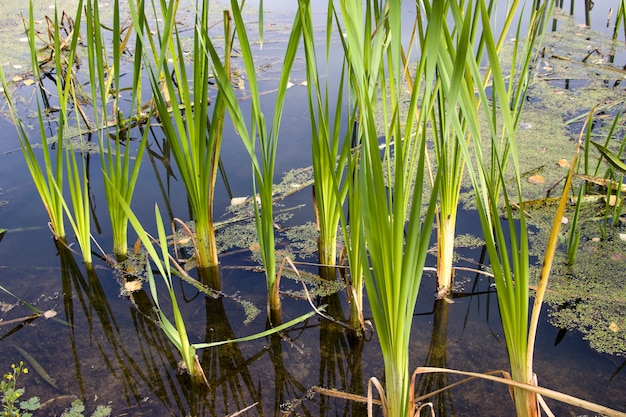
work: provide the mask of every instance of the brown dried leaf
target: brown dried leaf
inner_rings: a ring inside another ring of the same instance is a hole
[[[545,184],[546,181],[544,177],[540,175],[533,175],[528,178],[528,182],[534,184]]]
[[[617,196],[613,194],[612,194],[609,196],[608,203],[610,207],[615,207],[618,203],[619,202]],[[605,200],[606,202],[606,199]]]
[[[139,291],[142,287],[142,281],[138,280],[133,280],[135,281],[128,281],[124,283],[124,287],[126,291],[130,293],[131,292]]]
[[[615,333],[617,333],[620,329],[618,325],[615,322],[611,322],[610,326],[609,324],[609,329]]]
[[[571,166],[569,161],[566,159],[560,159],[557,163],[560,167],[565,168],[569,168]]]

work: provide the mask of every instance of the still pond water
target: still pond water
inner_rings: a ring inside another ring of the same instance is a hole
[[[47,217],[28,173],[11,123],[4,117],[0,121],[0,228],[9,229],[0,244],[0,285],[42,311],[56,310],[58,321],[39,319],[21,325],[0,323],[0,373],[8,372],[10,365],[23,360],[32,371],[20,380],[28,397],[35,395],[45,404],[39,415],[59,415],[75,398],[83,399],[89,413],[98,405],[109,405],[114,416],[224,416],[252,406],[244,415],[277,415],[293,409],[292,415],[329,416],[366,416],[365,406],[310,392],[315,385],[363,395],[370,377],[382,377],[382,360],[375,332],[363,342],[351,342],[341,326],[316,317],[279,336],[199,351],[200,359],[210,384],[210,389],[191,389],[187,379],[177,372],[178,353],[150,317],[152,304],[146,291],[124,294],[120,277],[103,262],[97,262],[95,273],[87,273],[79,259],[57,248],[45,223]],[[478,372],[508,368],[494,289],[486,277],[460,271],[455,278],[459,284],[452,305],[434,298],[435,278],[426,275],[415,314],[411,347],[411,366],[431,365]],[[626,363],[623,356],[597,353],[575,330],[564,333],[545,321],[540,324],[535,367],[541,385],[626,412]],[[192,342],[208,342],[241,337],[263,330],[266,325],[264,312],[245,326],[246,313],[237,299],[241,298],[264,310],[265,286],[263,274],[242,268],[253,264],[248,251],[229,250],[221,257],[224,298],[211,299],[182,284],[177,290]],[[189,218],[184,192],[175,171],[169,171],[167,153],[158,134],[150,138],[150,155],[146,157],[132,207],[148,225],[153,224],[153,203],[181,218]],[[469,382],[435,398],[438,416],[507,416],[515,413],[506,388],[486,382]],[[277,173],[310,165],[305,87],[291,88],[282,128]],[[222,156],[225,174],[218,184],[216,213],[219,217],[226,209],[232,196],[249,196],[251,187],[249,159],[233,131],[227,132]],[[266,72],[261,76],[270,90],[280,71],[280,52],[290,18],[281,1],[266,2],[266,44],[261,60]],[[92,205],[102,231],[94,231],[96,240],[106,249],[111,243],[97,155],[91,167]],[[280,225],[287,228],[313,221],[309,187],[280,202],[286,208],[296,208]],[[0,319],[5,322],[30,315],[30,311],[0,291]],[[348,310],[343,292],[317,298],[316,303],[327,304],[334,317],[345,322]],[[596,29],[603,31],[609,7],[617,8],[617,1],[597,1],[591,13]],[[284,320],[292,318],[309,309],[306,301],[284,295]],[[455,381],[439,376],[420,381],[420,391],[425,392]],[[481,256],[481,248],[464,249],[460,265],[474,266]],[[572,407],[551,403],[557,416],[572,416],[588,414]],[[460,221],[458,234],[475,234],[474,221]],[[282,291],[299,291],[299,284],[284,279]],[[583,1],[574,7],[578,22],[584,22]],[[18,52],[0,61],[19,62]],[[265,105],[271,106],[273,96],[264,95]],[[323,18],[324,7],[320,7],[316,17]],[[32,90],[20,90],[27,99]],[[7,16],[17,10],[7,6]]]

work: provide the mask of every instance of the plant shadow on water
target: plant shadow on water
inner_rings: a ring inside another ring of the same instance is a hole
[[[45,215],[36,201],[36,194],[20,184],[25,171],[18,165],[19,153],[1,154],[2,189],[6,191],[7,206],[0,206],[1,228],[10,229],[0,243],[0,284],[41,310],[54,309],[65,323],[40,318],[27,324],[0,325],[0,372],[5,372],[11,364],[24,360],[32,372],[22,377],[28,396],[38,395],[46,413],[58,416],[76,398],[82,399],[90,412],[98,405],[110,405],[114,415],[207,415],[224,416],[252,406],[246,415],[276,415],[291,411],[291,415],[368,415],[364,404],[319,394],[314,385],[363,395],[368,377],[382,374],[382,360],[375,332],[365,340],[354,341],[344,327],[349,309],[343,292],[313,296],[317,305],[328,305],[326,313],[335,320],[315,317],[286,332],[256,341],[205,349],[199,353],[210,387],[194,386],[175,366],[180,356],[157,325],[152,298],[142,289],[126,294],[122,275],[106,267],[86,271],[66,247],[56,247],[46,228],[29,231],[15,230],[37,224]],[[410,343],[412,368],[424,365],[483,371],[508,368],[495,293],[487,276],[458,270],[451,303],[433,298],[437,278],[427,275],[423,280]],[[620,371],[624,356],[596,353],[576,332],[569,332],[560,340],[558,329],[543,321],[539,330],[535,368],[541,370],[541,384],[620,409],[626,408],[626,371]],[[262,316],[243,326],[248,317],[241,304],[228,297],[212,298],[183,285],[175,287],[183,315],[190,318],[188,332],[192,342],[211,342],[231,339],[266,329]],[[506,388],[482,381],[473,381],[444,392],[433,399],[437,416],[490,415],[494,416],[513,415]],[[167,148],[158,145],[159,133],[154,134],[146,153],[155,158],[155,172],[165,173],[161,181],[152,173],[141,173],[135,208],[148,219],[159,187],[171,213],[184,213],[187,208],[176,169],[168,165]],[[257,265],[248,252],[232,250],[221,257],[223,294],[236,294],[257,306],[264,306],[266,290],[261,273],[241,267]],[[241,148],[236,144],[224,150],[224,166],[235,195],[249,194],[249,173],[242,173],[241,166],[249,168],[249,160],[241,158]],[[302,133],[293,128],[287,131],[294,142],[286,142],[278,157],[279,171],[308,164],[308,154],[301,152]],[[283,314],[287,320],[302,313],[308,306],[298,299],[285,296],[301,291],[298,281],[283,281]],[[26,316],[31,313],[7,294],[0,293],[3,322]],[[420,379],[418,396],[432,391],[458,379],[433,374]],[[481,246],[458,249],[456,265],[476,267],[476,261],[484,259]],[[295,209],[292,219],[277,221],[286,231],[313,219],[308,209]],[[310,203],[310,190],[306,189],[281,201],[286,209]],[[1,149],[9,151],[14,140],[12,128],[2,121]],[[217,213],[224,211],[233,195],[226,196],[226,185],[217,185],[223,199],[217,203]],[[464,230],[464,224],[477,224],[471,213],[464,213],[459,226],[461,233],[480,234],[475,230]],[[552,405],[556,415],[587,414],[558,404]],[[272,35],[266,34],[264,53],[271,57]],[[304,105],[299,111],[294,104],[293,116],[304,123]],[[288,250],[292,240],[282,236],[279,248]],[[103,235],[96,238],[102,244],[109,244],[110,237]],[[317,273],[316,267],[303,267],[301,272]],[[94,201],[104,202],[104,195],[94,195]],[[305,256],[297,261],[313,261],[315,256]],[[233,226],[243,230],[251,221]],[[8,169],[21,173],[9,175]]]

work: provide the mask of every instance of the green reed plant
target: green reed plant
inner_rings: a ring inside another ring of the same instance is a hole
[[[57,94],[60,102],[59,117],[59,124],[57,134],[57,152],[65,152],[65,160],[64,164],[66,168],[70,204],[66,204],[68,200],[63,197],[64,191],[57,182],[53,184],[68,218],[80,247],[84,262],[87,268],[92,268],[91,241],[91,215],[89,203],[89,192],[85,158],[87,158],[86,152],[81,149],[77,150],[72,142],[62,145],[63,141],[66,140],[66,131],[70,126],[70,101],[76,118],[75,122],[79,135],[76,143],[80,146],[83,142],[82,135],[85,129],[81,124],[84,120],[84,114],[78,104],[82,93],[82,89],[74,71],[74,53],[80,36],[80,32],[83,2],[80,0],[74,21],[74,30],[71,34],[70,55],[67,61],[63,59],[64,48],[61,43],[61,27],[56,8],[54,14],[54,37],[53,48],[56,76]],[[31,54],[36,55],[35,44],[31,43]],[[77,152],[80,156],[80,165],[77,161]]]
[[[166,315],[160,304],[156,283],[148,260],[146,268],[150,290],[155,304],[160,325],[168,339],[172,342],[181,355],[184,368],[196,382],[201,382],[204,375],[197,356],[195,347],[189,341],[185,323],[179,307],[174,289],[174,283],[169,254],[169,248],[161,215],[157,205],[155,205],[155,213],[158,236],[155,246],[142,225],[127,205],[122,205],[127,212],[129,220],[147,252],[149,258],[156,266],[166,286],[174,319],[173,323]]]
[[[84,262],[87,268],[92,268],[93,264],[91,249],[91,213],[89,203],[89,194],[87,174],[84,158],[81,151],[80,163],[77,162],[77,156],[75,151],[71,145],[65,147],[68,190],[69,190],[71,207],[67,204],[66,199],[62,199],[62,203],[78,242]],[[62,194],[62,190],[57,189],[58,194]]]
[[[285,323],[262,332],[240,338],[209,343],[202,343],[192,344],[189,339],[185,321],[177,301],[174,289],[174,277],[176,273],[172,268],[172,258],[169,252],[169,246],[162,217],[158,205],[154,205],[158,239],[153,239],[145,230],[143,226],[127,204],[121,199],[121,205],[126,212],[130,222],[147,252],[147,260],[146,271],[151,294],[155,304],[160,326],[166,336],[174,345],[182,356],[183,367],[196,383],[206,382],[206,378],[196,353],[197,349],[210,348],[229,343],[236,343],[253,340],[273,334],[313,317],[317,311],[309,312]],[[174,318],[173,322],[169,318],[161,306],[156,281],[152,272],[151,263],[155,265],[164,282],[168,293],[172,314]],[[185,274],[185,280],[192,281],[191,277],[187,276],[181,268],[176,268],[179,274]],[[105,181],[111,180],[105,174]]]
[[[620,141],[620,145],[616,153],[612,152],[608,149],[610,143],[615,134],[618,125],[622,115],[619,111],[615,117],[606,135],[606,137],[602,143],[595,142],[591,140],[592,126],[588,125],[585,136],[584,153],[584,174],[594,176],[600,175],[600,168],[603,166],[601,158],[597,160],[594,169],[590,157],[590,153],[593,145],[609,164],[609,170],[605,171],[604,175],[607,179],[611,173],[611,167],[625,173],[626,165],[620,159],[619,155],[623,153],[626,148],[626,141]]]
[[[625,40],[626,38],[626,0],[621,0],[619,4],[613,34],[613,39],[616,40],[618,36],[618,34],[620,27],[623,28],[624,32]]]
[[[254,199],[256,226],[265,273],[268,292],[268,311],[271,322],[277,325],[280,321],[280,312],[279,281],[276,271],[276,262],[272,191],[279,132],[290,74],[298,48],[301,34],[300,15],[296,15],[285,53],[273,110],[274,114],[271,126],[268,125],[261,107],[260,96],[261,91],[257,80],[255,63],[240,5],[236,0],[230,0],[236,34],[244,63],[251,99],[251,110],[249,121],[244,117],[241,104],[238,100],[231,82],[228,66],[222,62],[210,37],[205,33],[203,39],[206,50],[211,57],[217,83],[235,128],[251,158],[253,175],[253,188],[258,197]],[[257,137],[259,146],[257,153]]]
[[[566,251],[567,255],[568,265],[571,266],[575,263],[579,243],[581,238],[580,219],[580,209],[582,205],[582,201],[584,196],[584,187],[580,187],[577,198],[574,213],[569,223],[570,227],[567,240],[567,247]]]
[[[330,97],[328,81],[323,86],[318,71],[319,64],[316,53],[313,23],[307,7],[303,4],[305,13],[302,17],[305,52],[308,101],[311,126],[312,162],[314,177],[314,188],[316,221],[319,231],[318,251],[320,264],[324,266],[334,266],[337,258],[337,234],[344,203],[348,189],[348,182],[343,182],[343,178],[351,151],[351,128],[354,123],[354,113],[345,119],[344,112],[347,105],[342,98],[346,95],[345,78],[345,64],[340,76],[335,98]],[[330,39],[327,38],[325,55],[327,62],[330,52]],[[335,279],[333,274],[327,279]],[[344,128],[345,133],[342,133],[342,123]]]
[[[363,277],[360,244],[361,229],[359,188],[354,184],[357,173],[359,151],[356,141],[355,122],[356,114],[349,103],[344,103],[344,97],[347,93],[345,82],[347,69],[344,61],[337,89],[337,96],[331,100],[327,84],[321,84],[314,27],[308,2],[300,2],[300,11],[301,15],[306,66],[308,99],[311,127],[312,152],[316,213],[319,231],[318,251],[320,264],[325,265],[334,265],[336,261],[336,246],[338,229],[341,224],[346,247],[345,251],[350,269],[350,279],[346,279],[347,289],[350,306],[350,317],[351,327],[361,336],[364,330],[363,307]],[[348,226],[342,207],[348,198],[348,217],[355,220]],[[325,49],[326,63],[330,53],[331,38],[327,35]],[[332,2],[329,2],[328,17],[333,18]],[[346,106],[350,113],[348,117],[343,116]],[[333,267],[329,278],[335,279]],[[347,132],[343,136],[340,131],[347,128]],[[329,114],[333,105],[333,117]]]
[[[210,67],[210,59],[204,47],[209,29],[209,1],[201,1],[196,12],[192,53],[193,61],[189,74],[184,57],[182,42],[176,27],[176,17],[178,2],[160,3],[160,8],[165,24],[157,29],[156,42],[146,24],[144,10],[132,9],[134,24],[137,32],[142,34],[146,52],[151,52],[153,60],[147,66],[155,105],[162,128],[186,189],[195,225],[194,247],[196,264],[200,272],[216,289],[220,286],[216,268],[218,264],[218,254],[215,239],[213,212],[214,197],[225,114],[225,105],[222,91],[218,90],[215,100],[211,103],[211,93],[208,80],[212,74]],[[226,11],[224,17],[224,34],[225,44],[223,64],[230,73],[230,59],[232,48],[231,18]],[[213,113],[209,115],[209,103],[213,108]],[[148,61],[148,53],[143,57]]]
[[[30,141],[28,133],[13,102],[3,69],[0,66],[0,79],[13,123],[16,127],[21,149],[26,161],[31,176],[49,217],[51,230],[55,238],[64,241],[66,236],[64,222],[63,205],[54,185],[55,183],[59,188],[63,186],[64,177],[63,162],[63,152],[56,152],[53,156],[48,148],[47,141],[43,141],[42,151],[43,157],[43,164],[40,163],[33,146]],[[43,132],[43,122],[41,118],[39,128]],[[44,110],[37,106],[40,113]]]
[[[56,92],[59,103],[56,142],[56,154],[53,161],[48,148],[48,141],[45,135],[44,122],[48,110],[40,101],[47,93],[42,84],[42,77],[38,60],[38,52],[35,42],[35,23],[33,15],[33,3],[30,4],[29,19],[29,37],[32,69],[36,87],[39,91],[37,103],[39,132],[41,139],[43,158],[43,167],[39,162],[14,106],[10,104],[14,121],[17,127],[21,146],[31,174],[51,220],[51,227],[55,236],[61,240],[65,240],[64,218],[63,211],[67,215],[78,241],[86,265],[90,267],[92,263],[91,251],[90,214],[85,162],[77,163],[75,150],[72,145],[65,143],[67,131],[70,126],[70,114],[72,109],[76,116],[76,124],[80,133],[82,112],[78,104],[78,96],[81,92],[74,69],[75,54],[80,36],[79,29],[81,24],[82,0],[80,0],[74,21],[74,29],[67,39],[62,42],[58,10],[54,10],[54,20],[53,41],[51,46],[54,57],[54,67],[56,78]],[[64,177],[67,173],[68,178],[69,204],[64,197]]]
[[[111,180],[104,185],[113,237],[113,251],[118,258],[122,259],[126,257],[128,250],[128,217],[117,199],[120,195],[129,206],[135,189],[143,154],[146,145],[147,131],[143,135],[134,156],[131,153],[132,146],[128,134],[133,123],[141,123],[142,115],[140,105],[140,74],[142,70],[141,52],[137,50],[132,68],[132,80],[129,116],[125,118],[121,102],[123,88],[120,82],[122,74],[122,54],[126,48],[132,32],[132,25],[123,32],[119,0],[113,2],[113,22],[110,35],[111,46],[107,40],[100,17],[100,5],[98,0],[87,0],[85,9],[87,42],[86,43],[90,90],[92,99],[94,132],[98,139],[100,158],[102,169]],[[138,106],[137,115],[134,120],[134,106]]]
[[[606,139],[601,143],[595,142],[591,140],[592,124],[587,124],[584,146],[584,179],[605,184],[605,203],[603,220],[598,223],[602,239],[607,237],[607,228],[619,224],[619,217],[622,211],[623,203],[623,190],[622,186],[624,173],[626,173],[626,164],[621,160],[621,156],[626,147],[626,141],[619,140],[620,145],[614,153],[609,148],[611,142],[614,138],[619,121],[622,113],[618,111],[606,135]],[[602,158],[598,158],[594,169],[591,176],[592,164],[590,160],[590,149],[595,148],[600,154]],[[602,178],[598,177],[601,167],[606,166],[603,162],[604,161],[609,165]],[[589,183],[587,183],[585,189],[589,188]]]
[[[476,87],[470,89],[464,88],[458,91],[459,102],[466,113],[472,135],[473,154],[476,165],[469,170],[476,195],[476,203],[495,280],[500,311],[511,368],[511,379],[525,384],[536,385],[532,367],[534,339],[538,311],[533,311],[533,321],[529,322],[529,293],[530,265],[526,216],[521,191],[521,178],[515,133],[518,116],[515,95],[518,88],[514,88],[500,65],[498,50],[491,28],[490,15],[485,1],[476,1],[477,18],[481,21],[485,49],[491,70],[491,102],[487,98],[487,91],[482,83],[475,83],[488,126],[487,143],[481,142],[477,116],[470,117],[473,111],[471,103],[476,93]],[[537,396],[532,392],[514,387],[514,400],[518,416],[537,415],[538,410]],[[544,15],[550,10],[551,4],[547,2],[542,4],[536,3],[530,21],[530,34],[543,32]],[[468,58],[466,64],[467,71],[474,79],[481,80],[480,63]],[[547,281],[556,242],[548,246],[542,279]],[[504,186],[505,169],[510,161],[514,172],[515,183],[511,191]],[[557,214],[552,234],[557,234],[564,205]],[[455,21],[460,24],[468,17],[459,11],[453,11]],[[500,218],[500,205],[503,200],[505,205],[506,220],[502,222]],[[541,305],[542,295],[539,290],[535,298],[535,305]],[[572,174],[571,172],[564,192],[563,203],[569,189]],[[468,153],[468,148],[462,140],[463,152]],[[518,213],[514,213],[513,203],[519,207]]]
[[[48,147],[48,139],[45,135],[44,121],[46,116],[52,109],[45,105],[40,98],[47,93],[43,86],[43,80],[40,70],[36,42],[37,34],[33,12],[34,6],[31,0],[30,5],[27,31],[31,55],[31,66],[37,92],[37,120],[43,158],[43,163],[39,160],[38,156],[14,104],[10,96],[9,89],[3,72],[0,68],[4,93],[7,99],[12,119],[16,127],[21,148],[30,173],[50,220],[50,226],[55,238],[65,241],[66,235],[64,220],[63,195],[58,191],[63,189],[65,173],[64,168],[64,133],[67,123],[68,102],[73,81],[73,66],[78,38],[78,32],[74,32],[66,57],[65,48],[61,50],[60,36],[58,24],[58,15],[55,9],[54,50],[60,53],[54,54],[54,64],[57,75],[56,87],[59,103],[59,112],[58,129],[56,141],[56,150],[54,155]],[[83,5],[80,0],[78,10],[76,28],[80,25],[80,11]]]
[[[425,123],[434,103],[435,65],[430,59],[440,49],[440,31],[446,21],[440,2],[436,3],[428,20],[428,45],[418,59],[417,71],[405,120],[400,117],[400,106],[402,102],[404,65],[402,59],[402,2],[350,1],[338,1],[335,29],[328,23],[327,31],[337,30],[343,34],[342,42],[349,69],[350,88],[358,110],[358,140],[361,145],[357,179],[352,185],[357,187],[361,202],[361,237],[359,241],[366,289],[383,355],[385,374],[385,391],[383,395],[383,414],[389,416],[408,416],[414,413],[410,400],[409,345],[411,324],[434,219],[437,193],[432,193],[423,212],[426,157]],[[385,140],[382,159],[376,120],[378,111],[382,115]],[[440,176],[436,176],[433,184],[438,185]],[[351,218],[351,230],[357,219]]]
[[[365,322],[363,314],[364,271],[366,254],[363,250],[363,225],[361,219],[362,208],[361,191],[358,185],[358,172],[360,155],[358,133],[358,127],[355,123],[351,143],[352,151],[349,156],[345,181],[347,182],[348,192],[347,198],[348,204],[348,220],[341,211],[341,223],[349,269],[349,277],[346,281],[346,288],[350,305],[350,320],[351,328],[356,330],[358,336],[364,336],[365,328]]]
[[[467,117],[462,108],[454,108],[456,92],[437,89],[437,104],[432,110],[431,125],[437,169],[442,177],[439,193],[439,200],[437,222],[437,260],[438,294],[443,297],[450,291],[454,276],[453,269],[454,245],[457,212],[465,165],[465,159],[460,140],[470,143],[472,132],[468,125]],[[523,8],[519,1],[506,3],[503,15],[503,24],[493,30],[494,39],[488,40],[481,29],[484,22],[477,18],[475,2],[469,2],[456,8],[451,6],[449,12],[453,14],[464,13],[469,17],[462,22],[457,20],[446,35],[448,47],[461,53],[461,58],[467,53],[467,58],[479,63],[485,62],[485,42],[494,42],[492,54],[500,55],[511,30],[515,17]],[[532,73],[529,68],[529,64],[536,52],[535,45],[539,42],[542,35],[538,19],[539,14],[531,18],[528,35],[523,43],[520,38],[522,27],[518,22],[516,37],[513,45],[508,87],[511,92],[510,101],[513,123],[517,126]],[[464,69],[461,62],[457,60],[457,66],[445,68],[442,64],[438,68],[440,80],[449,77],[461,76]],[[491,82],[492,67],[487,59],[483,77],[473,80],[466,75],[466,82],[480,84],[484,90]],[[485,4],[487,13],[491,16],[494,11],[497,2],[490,1]],[[425,37],[422,25],[418,25],[420,34],[419,38],[422,48]],[[432,2],[425,2],[425,9],[431,7]],[[481,100],[475,100],[474,104],[478,109]],[[540,5],[535,1],[534,9]],[[468,52],[469,45],[474,49]]]
[[[421,48],[405,127],[398,115],[404,68],[402,58],[400,6],[393,1],[382,5],[368,3],[364,10],[359,3],[341,2],[341,18],[344,22],[339,31],[345,34],[344,48],[352,66],[351,85],[358,107],[363,147],[359,167],[359,185],[362,193],[363,227],[369,262],[365,265],[367,289],[385,360],[386,378],[386,408],[389,415],[406,415],[412,412],[409,396],[410,388],[407,373],[408,355],[405,351],[417,289],[411,286],[420,281],[433,213],[431,209],[436,198],[443,167],[438,168],[431,199],[423,224],[427,231],[421,230],[420,215],[423,184],[426,121],[433,121],[432,115],[446,114],[445,123],[439,127],[450,134],[466,154],[468,136],[476,141],[482,138],[475,90],[479,92],[480,104],[492,118],[488,128],[496,148],[506,156],[512,151],[505,134],[497,141],[498,132],[513,133],[529,79],[524,75],[533,54],[532,45],[526,45],[518,63],[516,53],[511,67],[521,66],[523,70],[506,85],[498,54],[503,40],[493,36],[490,18],[495,2],[457,2],[434,1],[421,3],[418,12],[420,19],[417,23]],[[381,162],[373,111],[380,100],[385,133],[384,162]],[[542,34],[541,16],[545,9],[536,4],[537,14],[532,16],[530,36],[537,40]],[[507,108],[496,115],[495,106],[490,109],[486,92],[487,80],[491,77],[492,88],[500,99],[499,106]],[[480,71],[483,49],[491,68],[485,73]],[[497,122],[502,116],[506,128],[499,128]],[[388,93],[382,98],[377,95],[380,90]],[[514,13],[509,13],[507,19],[513,19]],[[411,211],[408,203],[412,194]],[[393,154],[390,149],[394,139]]]

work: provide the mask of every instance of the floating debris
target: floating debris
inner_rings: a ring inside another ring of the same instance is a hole
[[[243,197],[233,197],[230,202],[232,206],[240,205],[245,203],[249,198],[250,197],[247,196]]]
[[[557,163],[560,167],[565,168],[569,168],[571,166],[569,161],[566,159],[560,159]]]

